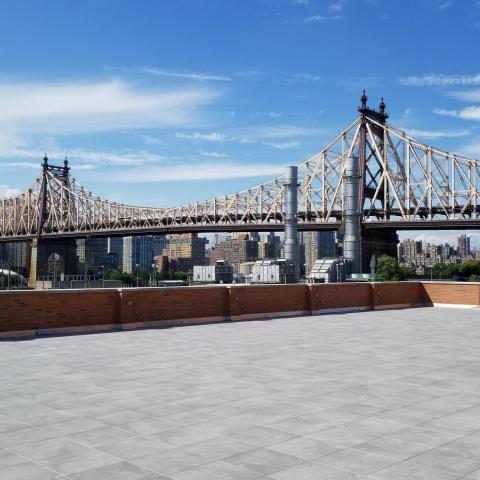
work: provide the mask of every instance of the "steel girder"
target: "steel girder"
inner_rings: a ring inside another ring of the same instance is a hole
[[[414,227],[416,222],[446,221],[457,223],[461,228],[462,221],[478,220],[480,228],[480,161],[465,158],[419,142],[404,132],[370,118],[360,116],[322,150],[299,165],[298,215],[300,224],[310,225],[341,222],[344,203],[343,179],[346,155],[358,155],[366,160],[362,166],[363,188],[359,201],[363,214],[362,222],[404,222]],[[33,238],[45,235],[66,236],[79,235],[145,233],[192,227],[197,230],[223,226],[227,229],[266,226],[283,224],[284,215],[285,177],[281,176],[246,190],[208,200],[170,208],[141,207],[116,203],[97,196],[83,187],[73,178],[60,178],[50,171],[45,171],[37,177],[28,190],[14,197],[0,199],[0,240]],[[362,157],[360,148],[365,148]]]

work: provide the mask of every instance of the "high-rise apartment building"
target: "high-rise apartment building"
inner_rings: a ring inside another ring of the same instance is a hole
[[[463,234],[457,238],[457,248],[458,254],[461,258],[465,258],[469,257],[471,253],[470,238],[470,237],[464,234]]]
[[[238,272],[238,268],[241,263],[258,260],[258,241],[250,239],[248,234],[237,234],[236,238],[232,238],[221,243],[210,251],[210,265],[215,265],[218,260],[228,260]]]
[[[194,233],[190,233],[188,234],[172,235],[168,237],[168,244],[163,250],[162,255],[168,258],[169,266],[170,270],[179,271],[192,271],[194,265],[204,265],[205,261],[205,246],[207,242],[207,239],[203,237],[198,237],[198,234]]]
[[[307,276],[310,272],[315,260],[322,258],[334,258],[338,256],[337,249],[336,232],[332,231],[314,231],[312,232],[304,232],[305,258],[305,272]]]
[[[258,246],[258,259],[276,259],[280,257],[281,251],[281,242],[280,237],[276,236],[274,232],[270,232],[264,239],[259,241]],[[250,238],[252,240],[256,240],[251,238]]]
[[[154,263],[154,258],[163,251],[167,244],[167,240],[165,236],[160,236],[144,235],[146,236],[123,237],[121,246],[122,258],[122,270],[126,273],[133,273],[137,271],[146,272],[150,272]],[[120,245],[111,243],[111,248],[120,251]]]

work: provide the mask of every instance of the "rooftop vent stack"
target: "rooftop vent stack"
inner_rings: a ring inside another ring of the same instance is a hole
[[[361,216],[359,208],[359,189],[360,185],[359,164],[359,157],[354,155],[346,157],[346,162],[344,178],[345,190],[345,199],[344,214],[345,224],[344,247],[344,257],[352,261],[353,273],[361,273],[362,258],[361,257]]]
[[[298,228],[297,221],[297,203],[298,181],[298,168],[295,166],[288,166],[287,170],[285,187],[286,189],[285,214],[285,235],[284,248],[285,258],[291,261],[294,268],[294,281],[298,283],[299,275],[299,256],[298,237],[297,232]]]

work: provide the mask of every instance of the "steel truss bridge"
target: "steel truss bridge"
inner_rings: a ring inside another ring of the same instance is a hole
[[[480,228],[480,161],[463,157],[423,143],[388,124],[383,99],[378,111],[367,107],[367,97],[363,94],[359,109],[360,115],[320,151],[298,166],[300,184],[298,188],[298,225],[300,230],[336,229],[341,226],[344,209],[344,178],[346,157],[352,155],[359,157],[361,184],[358,210],[362,212],[362,229]],[[285,176],[279,176],[254,187],[235,193],[172,208],[141,207],[116,203],[97,196],[78,183],[71,175],[67,162],[61,167],[50,165],[45,157],[42,171],[27,190],[14,197],[0,199],[0,241],[14,241],[44,238],[55,238],[219,231],[266,231],[284,229]]]

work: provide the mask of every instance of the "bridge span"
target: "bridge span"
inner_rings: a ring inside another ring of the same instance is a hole
[[[480,229],[480,162],[425,144],[387,123],[388,117],[383,99],[377,110],[367,107],[367,96],[363,94],[357,118],[321,150],[298,166],[297,220],[299,231],[343,229],[345,221],[346,195],[346,158],[358,158],[359,189],[357,203],[363,237],[373,237],[398,230],[429,229]],[[285,222],[286,176],[282,175],[245,190],[207,200],[169,208],[140,207],[117,203],[97,196],[84,187],[72,176],[66,159],[63,166],[50,165],[45,155],[41,171],[29,188],[15,197],[0,199],[0,241],[41,241],[104,236],[118,236],[196,232],[241,231],[283,231]]]

